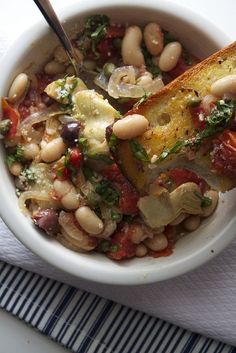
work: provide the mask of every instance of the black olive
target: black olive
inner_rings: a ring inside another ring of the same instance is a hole
[[[48,235],[56,235],[59,231],[59,225],[58,216],[54,209],[44,209],[37,211],[33,216],[33,220],[36,225],[40,228],[44,230]]]
[[[65,125],[64,125],[61,131],[61,136],[63,140],[63,141],[68,147],[72,147],[76,145],[78,141],[79,136],[79,132],[80,126],[79,122],[71,122]]]

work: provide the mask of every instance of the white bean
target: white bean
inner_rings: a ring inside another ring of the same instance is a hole
[[[147,248],[144,244],[141,244],[137,245],[137,246],[135,250],[135,255],[138,257],[144,257],[147,253]]]
[[[55,61],[61,64],[67,64],[69,61],[68,55],[67,54],[63,47],[59,46],[55,49],[54,53],[54,57]]]
[[[70,76],[71,76],[75,75],[75,70],[73,66],[74,65],[69,65],[66,69],[66,73]]]
[[[35,143],[28,143],[30,144],[25,144],[23,148],[24,153],[24,157],[28,160],[32,160],[39,154],[40,150],[39,146]]]
[[[90,70],[95,70],[95,69],[97,65],[95,61],[93,60],[85,60],[83,63],[83,67],[84,65],[85,69]]]
[[[74,187],[72,186],[69,192],[64,195],[61,199],[61,203],[64,208],[68,210],[74,210],[78,208],[79,206],[79,201],[78,196]]]
[[[88,233],[93,235],[97,235],[103,231],[104,226],[102,220],[97,216],[95,212],[88,207],[86,206],[82,206],[76,210],[75,215],[76,219],[82,228]]]
[[[189,216],[183,223],[183,227],[184,225],[185,230],[190,231],[188,232],[195,231],[200,225],[200,223],[201,221],[199,216],[191,215],[193,216]]]
[[[67,194],[71,189],[73,185],[67,181],[63,181],[56,179],[53,184],[53,187],[58,197],[60,198]]]
[[[171,226],[178,225],[187,217],[187,214],[185,213],[181,213],[180,215],[173,220],[170,224]]]
[[[220,97],[224,95],[225,94],[229,94],[236,95],[236,75],[228,75],[218,80],[211,85],[211,93],[216,96]]]
[[[144,29],[144,33],[143,35],[145,44],[150,54],[154,56],[157,56],[162,52],[164,43],[163,41],[163,37],[164,37],[160,26],[156,23],[149,23]]]
[[[131,114],[133,115],[128,115],[124,118],[115,122],[113,126],[113,133],[120,139],[124,140],[133,138],[141,135],[147,130],[149,123],[147,119],[142,115],[138,114]]]
[[[141,226],[137,224],[133,224],[132,226],[131,241],[136,244],[138,244],[143,240],[146,238],[143,230]]]
[[[28,76],[24,73],[20,73],[19,76],[18,74],[12,83],[12,84],[9,90],[8,97],[10,102],[13,103],[14,103],[20,100],[25,94],[29,86],[29,80]]]
[[[168,241],[166,236],[162,233],[161,233],[153,236],[153,238],[149,238],[144,241],[145,245],[150,249],[154,251],[160,251],[165,249],[168,245]]]
[[[23,168],[22,164],[18,162],[13,162],[15,163],[12,163],[10,167],[9,168],[9,169],[12,175],[13,174],[15,176],[19,176],[21,173],[23,169]]]
[[[215,210],[217,206],[219,198],[219,195],[217,191],[213,190],[208,190],[210,191],[205,191],[207,192],[203,195],[206,197],[210,198],[211,200],[211,205],[207,207],[203,207],[202,210],[203,211],[201,215],[201,216],[205,218],[206,217],[210,216]]]
[[[60,74],[65,72],[65,67],[64,65],[53,60],[53,61],[48,62],[45,66],[44,68],[44,72],[49,75],[55,75]]]
[[[145,64],[145,62],[143,54],[141,49],[142,33],[141,29],[137,26],[131,26],[127,28],[125,35],[122,41],[121,50],[122,57],[124,64],[129,65],[131,65],[139,67]]]
[[[162,71],[167,72],[171,71],[176,65],[181,55],[182,51],[182,47],[180,43],[178,42],[170,42],[172,43],[168,43],[164,48],[160,56],[159,62],[159,66]]]
[[[54,139],[48,143],[47,144],[41,151],[41,156],[42,160],[48,163],[52,162],[60,158],[64,153],[66,149],[65,145],[61,137],[57,137],[59,138]]]

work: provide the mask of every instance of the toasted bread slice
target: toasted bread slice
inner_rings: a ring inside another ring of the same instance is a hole
[[[162,152],[173,147],[177,141],[181,141],[195,136],[197,132],[193,124],[193,119],[187,105],[189,98],[198,96],[200,99],[209,94],[212,83],[221,78],[228,75],[236,74],[236,41],[234,43],[216,53],[187,71],[140,105],[127,113],[132,114],[136,113],[144,115],[149,120],[150,128],[144,134],[135,140],[147,151],[149,157],[156,156],[160,156]],[[116,148],[113,152],[114,157],[124,173],[133,184],[139,190],[141,194],[146,192],[151,181],[155,179],[161,171],[175,167],[180,167],[193,170],[199,175],[206,179],[211,186],[219,191],[224,191],[229,190],[236,185],[236,180],[227,176],[216,174],[212,169],[210,157],[210,152],[204,156],[198,151],[193,162],[181,151],[171,155],[161,162],[151,165],[145,162],[137,161],[132,152],[129,141],[118,140]],[[162,124],[166,117],[171,120],[166,124]]]

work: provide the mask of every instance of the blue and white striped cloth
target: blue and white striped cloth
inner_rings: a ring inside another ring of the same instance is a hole
[[[236,353],[236,348],[225,344],[190,332],[164,321],[97,296],[64,284],[21,269],[0,261],[0,307],[15,315],[54,340],[74,352],[81,353],[160,353]]]

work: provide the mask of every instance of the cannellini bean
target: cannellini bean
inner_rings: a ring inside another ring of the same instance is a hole
[[[69,192],[64,195],[61,199],[61,203],[64,208],[68,210],[74,210],[78,208],[79,206],[79,200],[78,196],[74,187],[72,186]]]
[[[127,28],[125,35],[122,41],[121,50],[122,57],[124,64],[131,65],[139,67],[145,64],[145,62],[143,54],[141,49],[142,33],[141,29],[137,26],[131,26]]]
[[[137,245],[137,246],[135,250],[135,255],[138,257],[144,257],[147,253],[147,248],[144,244],[141,244]]]
[[[154,235],[153,238],[149,238],[144,241],[145,245],[150,249],[154,251],[160,251],[165,249],[168,245],[168,241],[166,236],[162,233],[156,235]]]
[[[25,144],[23,148],[24,153],[24,157],[28,160],[32,160],[39,154],[40,150],[39,146],[35,143],[28,143],[30,144]]]
[[[55,49],[54,53],[54,57],[55,61],[61,64],[65,64],[69,62],[69,59],[67,54],[63,47],[59,46]]]
[[[215,105],[215,103],[217,100],[218,99],[214,96],[210,94],[207,95],[202,98],[201,105],[205,113],[208,115],[210,114]]]
[[[202,208],[202,212],[203,211],[201,215],[203,217],[207,217],[211,215],[215,210],[217,206],[219,199],[219,195],[217,191],[213,190],[209,190],[203,195],[206,197],[210,198],[211,200],[211,205],[207,207]]]
[[[182,213],[177,217],[176,218],[176,219],[172,221],[169,225],[173,226],[178,225],[184,220],[185,220],[185,219],[188,215],[186,213]]]
[[[145,44],[150,54],[154,56],[157,56],[162,52],[164,43],[163,41],[164,37],[160,26],[156,23],[149,23],[144,29],[144,33],[143,35]]]
[[[47,144],[41,151],[41,156],[42,160],[49,163],[50,162],[52,162],[60,158],[64,153],[66,149],[65,145],[61,137],[57,137],[59,138],[54,139],[48,143]]]
[[[211,93],[216,96],[220,97],[224,95],[225,94],[229,94],[236,95],[236,75],[228,75],[218,80],[211,85]]]
[[[90,70],[95,70],[95,69],[97,65],[95,61],[93,60],[84,60],[83,65],[85,68],[85,69]]]
[[[69,182],[65,180],[66,181],[63,181],[56,179],[53,184],[53,187],[58,197],[60,198],[67,194],[71,189],[73,185]]]
[[[143,240],[146,238],[143,230],[141,226],[137,224],[133,224],[132,226],[131,241],[136,244],[138,244]]]
[[[13,174],[15,176],[19,176],[21,173],[23,169],[23,168],[22,164],[18,162],[13,162],[15,163],[12,163],[10,167],[9,168],[9,169],[12,175]]]
[[[25,94],[29,86],[29,80],[28,76],[24,73],[20,73],[19,76],[18,74],[12,83],[12,84],[9,90],[8,95],[9,102],[14,103],[20,100]]]
[[[55,75],[63,73],[65,71],[65,67],[64,65],[53,60],[53,61],[48,62],[45,66],[44,68],[44,72],[49,75]]]
[[[66,73],[70,76],[71,76],[75,75],[75,70],[73,66],[74,65],[69,65],[66,69]]]
[[[170,42],[172,43],[168,43],[164,48],[160,56],[159,62],[159,66],[162,71],[167,72],[171,71],[176,65],[181,55],[182,51],[182,47],[180,43],[178,42]]]
[[[190,231],[195,231],[200,225],[200,223],[201,221],[199,216],[191,215],[193,216],[190,216],[186,219],[185,220],[183,223],[183,225],[185,229],[186,230],[192,232]]]
[[[97,235],[103,231],[104,226],[102,220],[97,216],[95,212],[88,207],[86,206],[82,206],[76,210],[75,215],[76,219],[82,228],[88,233],[93,235]]]
[[[131,114],[133,115],[128,115],[124,118],[115,122],[113,126],[113,133],[120,139],[124,140],[133,138],[141,135],[147,130],[149,123],[147,119],[142,115],[138,114]]]

